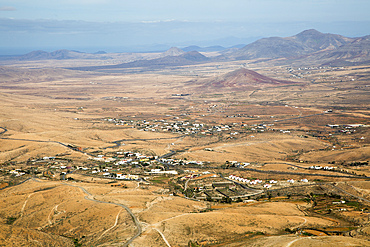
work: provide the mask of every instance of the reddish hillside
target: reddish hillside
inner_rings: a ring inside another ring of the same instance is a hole
[[[294,82],[289,81],[279,80],[268,77],[260,74],[254,71],[242,68],[228,73],[224,75],[211,80],[208,84],[214,87],[220,88],[225,87],[241,87],[248,86],[279,85],[290,84]]]

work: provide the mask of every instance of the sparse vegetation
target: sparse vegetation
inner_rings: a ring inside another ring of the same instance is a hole
[[[368,66],[326,67],[315,66],[299,67],[276,65],[269,61],[222,62],[152,70],[146,65],[142,74],[132,68],[108,69],[102,73],[62,69],[68,67],[65,61],[49,61],[48,69],[43,62],[20,61],[3,68],[0,99],[0,161],[1,199],[0,216],[4,235],[0,236],[5,245],[29,246],[35,235],[45,245],[63,245],[86,246],[123,244],[142,230],[141,237],[133,239],[133,246],[161,246],[166,241],[175,246],[207,246],[237,243],[248,246],[249,241],[270,240],[281,235],[281,241],[291,241],[289,234],[318,235],[341,235],[350,243],[358,243],[367,239],[369,187],[369,126],[367,85],[369,72]],[[88,61],[72,61],[79,67]],[[351,80],[361,73],[361,80]],[[137,217],[140,230],[133,217]],[[315,241],[309,237],[304,241]],[[87,63],[102,62],[92,60]]]
[[[11,225],[17,220],[17,217],[7,217],[6,222],[6,224]]]

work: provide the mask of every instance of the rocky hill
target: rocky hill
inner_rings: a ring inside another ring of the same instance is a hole
[[[241,48],[236,48],[220,51],[219,56],[209,58],[199,53],[200,50],[205,51],[221,50],[222,47],[216,46],[203,48],[196,46],[186,47],[182,50],[174,46],[165,52],[149,53],[111,53],[99,52],[94,54],[68,50],[59,50],[51,52],[41,51],[34,51],[24,55],[12,58],[6,57],[0,59],[7,60],[11,59],[20,60],[45,60],[52,59],[57,60],[80,59],[115,60],[108,66],[96,66],[88,68],[77,68],[86,70],[128,68],[140,67],[144,69],[160,69],[166,67],[187,65],[211,62],[220,62],[240,60],[257,60],[272,61],[276,64],[293,66],[310,65],[324,65],[335,66],[358,65],[366,64],[370,63],[370,36],[355,38],[350,38],[335,34],[323,33],[313,29],[309,29],[290,37],[273,37],[260,39]],[[195,49],[191,51],[187,50]]]
[[[269,86],[275,86],[291,84],[296,83],[291,81],[281,80],[276,79],[262,75],[254,71],[244,68],[239,69],[214,78],[208,79],[204,81],[197,81],[193,84],[198,84],[201,89],[210,90],[210,91],[215,90],[219,91],[220,90],[243,90],[247,88],[259,88]]]
[[[94,70],[106,70],[126,68],[143,68],[143,70],[161,69],[163,68],[175,66],[180,66],[196,64],[203,63],[209,61],[210,59],[196,51],[191,51],[178,56],[170,56],[162,57],[155,59],[145,60],[141,60],[125,63],[115,65],[99,66],[84,67],[74,68],[73,69],[83,70],[87,70],[91,71]]]
[[[370,64],[370,35],[360,38],[356,39],[352,42],[344,45],[334,50],[325,52],[317,57],[313,56],[313,60],[324,61],[323,65],[338,66],[356,65]]]
[[[224,56],[228,59],[237,60],[245,60],[261,58],[291,58],[309,54],[323,50],[332,50],[349,43],[355,39],[353,39],[344,37],[340,35],[332,34],[325,34],[313,29],[302,32],[294,36],[285,38],[277,37],[264,38],[256,41]]]
[[[77,51],[74,51],[62,49],[63,50],[58,50],[51,52],[41,51],[43,50],[34,51],[18,57],[19,60],[40,60],[55,59],[59,60],[66,59],[76,59],[81,58],[96,57],[92,54],[90,54]]]
[[[201,47],[197,46],[193,45],[194,46],[189,46],[182,49],[183,50],[187,52],[190,51],[207,52],[222,51],[226,49],[225,47],[221,46],[217,46]]]
[[[334,49],[326,49],[304,55],[296,57],[287,58],[273,62],[280,65],[301,66],[319,66],[349,66],[366,65],[370,64],[370,36],[363,37],[354,39],[350,42],[338,47]]]

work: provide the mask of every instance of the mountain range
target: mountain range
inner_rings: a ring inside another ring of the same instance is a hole
[[[323,50],[328,50],[335,49],[352,41],[353,39],[333,34],[324,34],[313,29],[302,32],[294,36],[285,38],[277,37],[264,38],[247,45],[240,49],[225,55],[229,59],[242,60],[246,60],[262,58],[280,58],[295,57],[309,54]]]
[[[172,67],[205,63],[211,60],[207,57],[196,51],[185,52],[181,52],[176,49],[171,48],[170,54],[176,53],[180,53],[180,55],[170,55],[154,59],[146,60],[139,60],[131,62],[118,64],[114,65],[98,66],[80,67],[71,68],[71,69],[91,71],[94,70],[104,70],[115,69],[136,68],[138,67],[144,70],[162,69],[166,67]]]
[[[258,59],[277,60],[277,63],[288,65],[294,64],[299,65],[327,65],[338,66],[364,64],[370,63],[370,43],[369,39],[370,35],[358,38],[350,38],[335,34],[325,34],[313,29],[302,32],[294,36],[282,38],[280,37],[275,37],[260,39],[239,49],[234,49],[229,52],[225,52],[219,59],[226,60],[249,60]]]
[[[119,64],[107,66],[94,66],[87,70],[106,69],[141,67],[149,69],[158,69],[166,67],[187,65],[211,62],[246,60],[253,60],[258,62],[259,60],[270,61],[282,65],[328,65],[337,66],[370,64],[370,35],[357,38],[351,38],[342,36],[337,34],[323,33],[313,29],[309,29],[290,37],[277,37],[263,38],[242,47],[239,45],[229,49],[219,46],[207,47],[203,48],[196,46],[191,46],[181,49],[174,47],[164,52],[148,56],[131,56],[129,61]],[[69,59],[109,59],[111,54],[103,52],[93,54],[67,50],[58,50],[53,52],[37,51],[13,58],[19,60]],[[219,56],[207,57],[199,52],[217,51]]]

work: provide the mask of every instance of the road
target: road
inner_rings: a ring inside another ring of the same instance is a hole
[[[0,127],[0,128],[4,130],[1,132],[0,131],[0,135],[1,135],[7,132],[8,130],[4,127]]]
[[[238,168],[241,170],[251,171],[260,173],[277,174],[285,174],[294,175],[313,176],[331,177],[342,178],[348,178],[365,179],[369,179],[370,177],[361,176],[355,175],[335,175],[331,174],[315,173],[311,173],[293,172],[282,171],[268,170],[262,170],[251,168]]]
[[[25,141],[31,142],[48,143],[52,143],[61,145],[76,152],[79,152],[86,155],[93,157],[97,156],[96,155],[89,153],[85,152],[74,147],[75,145],[66,144],[58,141],[34,140],[36,139],[24,139],[5,137],[0,137],[0,139],[8,140]],[[179,136],[175,137],[165,138],[143,139],[125,139],[112,142],[116,144],[115,146],[108,147],[106,148],[110,148],[119,147],[123,141],[147,141],[154,140],[173,139],[177,139],[182,137],[184,136]],[[158,159],[165,158],[169,157],[177,153],[176,152],[171,150],[170,152],[158,158]],[[8,130],[4,127],[0,127],[0,129],[4,129],[3,130],[0,134],[1,135],[7,132]],[[166,163],[160,162],[163,164],[169,169],[169,165]]]
[[[365,178],[370,178],[368,177],[367,177],[356,175],[343,171],[335,169],[331,170],[320,169],[320,171],[330,172],[335,173],[340,173],[348,175],[348,176],[358,178],[358,177]],[[283,164],[298,168],[305,170],[317,171],[319,171],[315,169],[311,169],[308,167],[304,167],[297,165],[289,163],[283,162],[268,162],[268,164]]]
[[[136,217],[128,207],[122,204],[118,203],[102,201],[94,199],[93,195],[89,192],[83,187],[76,185],[74,185],[63,182],[62,184],[68,186],[75,187],[81,189],[87,196],[83,197],[87,200],[93,201],[93,202],[109,204],[114,205],[121,207],[127,211],[133,220],[135,225],[137,229],[137,231],[134,236],[133,236],[122,246],[125,247],[132,243],[133,241],[134,240],[142,234],[142,228],[140,223]],[[34,178],[27,179],[25,182],[29,180],[32,180],[36,182],[40,182],[40,181],[33,177]],[[29,195],[27,199],[30,197],[32,195]],[[27,203],[27,200],[26,201],[25,203]]]
[[[125,247],[132,243],[133,241],[134,240],[142,234],[142,229],[141,225],[136,217],[128,207],[124,205],[119,203],[109,202],[102,201],[94,199],[92,194],[89,192],[83,187],[75,185],[73,185],[66,183],[62,183],[65,185],[78,188],[82,190],[88,196],[85,196],[85,199],[88,200],[100,203],[110,204],[122,207],[123,208],[127,211],[132,218],[137,229],[137,230],[136,234],[127,241],[123,246]]]
[[[192,179],[190,178],[188,179],[187,179],[186,183],[185,181],[184,191],[186,191],[188,184],[188,182]]]
[[[80,186],[63,183],[65,185],[79,188],[88,196],[85,196],[85,199],[88,200],[100,203],[110,204],[119,206],[123,208],[129,213],[133,220],[137,229],[137,233],[126,242],[123,246],[125,247],[132,243],[132,241],[138,237],[142,234],[142,229],[141,225],[136,217],[128,207],[124,205],[119,203],[107,202],[94,199],[92,194],[90,193],[84,188]],[[89,198],[89,196],[91,197],[93,198]]]
[[[0,139],[10,140],[25,141],[34,142],[47,143],[51,143],[58,144],[77,152],[93,157],[96,156],[93,154],[84,152],[84,151],[78,149],[73,145],[67,144],[57,141],[50,141],[30,139],[24,139],[5,137],[0,137]],[[124,139],[111,142],[115,144],[114,146],[106,147],[109,148],[118,148],[121,144],[122,142],[127,141],[150,141],[172,139],[178,139],[187,136],[191,136],[196,134],[193,134],[189,135],[182,135],[171,137],[160,138],[142,139]],[[291,120],[294,119],[304,118],[308,117],[322,115],[327,113],[317,113],[319,114],[315,114],[290,118],[278,120],[271,121],[271,123]],[[160,157],[161,158],[166,158],[176,154],[176,151],[171,150],[170,153],[168,153]],[[3,130],[0,134],[1,135],[7,132],[7,128],[3,127],[0,127],[0,129],[4,129]],[[160,162],[167,167],[168,170],[169,168],[168,164]],[[262,124],[270,123],[269,121],[268,121],[266,122],[259,123]]]
[[[332,184],[330,184],[331,186],[340,191],[343,193],[344,193],[360,200],[362,200],[366,202],[370,203],[370,200],[368,200],[364,198],[357,196],[346,191]]]
[[[61,145],[70,149],[74,151],[79,152],[86,155],[93,156],[94,156],[93,154],[84,152],[85,151],[79,150],[71,145],[70,144],[66,144],[58,141],[47,141],[43,140],[27,139],[12,138],[4,137],[0,137],[0,139],[7,140],[25,141],[31,142],[48,143],[52,143]],[[1,134],[5,133],[6,132],[2,132]]]
[[[123,139],[111,142],[115,144],[114,146],[111,146],[103,148],[103,149],[114,148],[118,148],[120,147],[122,142],[139,141],[152,141],[163,140],[178,139],[184,136],[185,135],[181,135],[181,136],[170,137],[158,138],[139,139],[140,138],[132,139]]]

